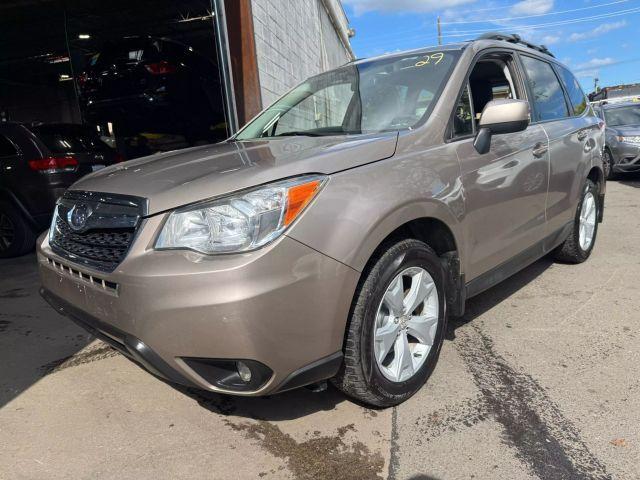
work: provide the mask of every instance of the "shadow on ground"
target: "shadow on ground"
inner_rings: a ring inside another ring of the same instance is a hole
[[[548,256],[541,259],[492,288],[474,297],[467,301],[464,316],[457,318],[449,318],[446,339],[452,341],[456,338],[455,333],[456,329],[472,321],[516,293],[521,289],[541,275],[551,266],[555,263]]]
[[[640,173],[632,173],[628,174],[619,174],[615,180],[613,180],[621,184],[637,188],[640,188]]]
[[[35,255],[31,254],[22,257],[0,261],[0,408],[9,402],[53,370],[58,364],[62,364],[92,342],[92,337],[71,322],[54,311],[39,295],[39,281]]]

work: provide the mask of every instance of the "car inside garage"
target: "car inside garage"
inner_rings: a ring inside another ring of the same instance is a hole
[[[200,0],[177,2],[166,0],[146,0],[135,2],[117,0],[112,2],[86,1],[59,2],[45,1],[9,1],[0,6],[0,27],[3,32],[0,48],[0,114],[4,122],[20,122],[28,124],[78,124],[87,126],[98,134],[102,142],[119,153],[119,158],[128,160],[153,153],[218,141],[228,137],[227,124],[211,2]],[[57,142],[73,141],[61,126]]]

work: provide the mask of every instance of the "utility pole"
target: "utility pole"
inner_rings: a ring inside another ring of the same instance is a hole
[[[438,41],[438,45],[442,45],[442,38],[441,25],[440,16],[438,16],[437,19],[437,29]]]

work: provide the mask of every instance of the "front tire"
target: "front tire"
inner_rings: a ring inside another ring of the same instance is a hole
[[[563,262],[576,264],[586,261],[590,256],[595,244],[598,227],[598,220],[601,207],[598,200],[598,188],[595,183],[588,179],[584,188],[582,197],[578,205],[575,217],[571,231],[567,239],[555,250],[555,259]]]
[[[603,153],[603,159],[602,157],[603,163],[604,175],[607,180],[612,180],[616,178],[616,174],[613,170],[614,163],[612,153],[606,148]]]
[[[380,407],[397,405],[415,394],[425,383],[435,368],[443,341],[446,327],[446,316],[444,286],[444,272],[440,259],[428,245],[415,239],[406,239],[390,245],[373,261],[373,266],[364,273],[363,281],[355,296],[346,334],[344,362],[338,374],[332,381],[344,393],[364,403]]]

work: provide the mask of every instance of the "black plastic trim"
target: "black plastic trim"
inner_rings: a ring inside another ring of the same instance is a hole
[[[599,197],[598,201],[599,201],[600,208],[598,214],[598,223],[602,223],[604,218],[605,200],[605,193],[601,193],[597,196]]]
[[[336,375],[343,361],[343,354],[341,350],[335,353],[311,363],[291,373],[274,391],[278,393],[294,389],[331,378]]]
[[[233,392],[250,392],[259,390],[270,380],[273,375],[273,371],[265,365],[255,360],[243,359],[226,359],[204,358],[182,357],[185,363],[195,372],[202,377],[205,381],[218,388]],[[242,361],[251,371],[251,379],[248,383],[242,380],[237,370],[237,361]]]
[[[568,237],[574,222],[573,220],[557,231],[497,267],[482,274],[466,284],[466,300],[481,293],[494,286],[515,274],[544,256],[563,242]]]

